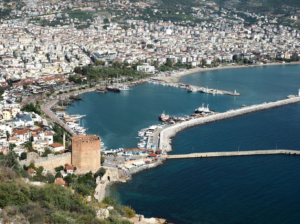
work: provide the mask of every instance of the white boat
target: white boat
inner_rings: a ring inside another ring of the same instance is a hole
[[[139,137],[141,137],[145,136],[145,132],[143,131],[139,131],[138,134]]]
[[[146,136],[151,136],[153,132],[149,131],[147,131],[146,134]]]
[[[204,108],[204,103],[201,105],[203,106],[196,109],[195,110],[194,112],[197,113],[206,114],[211,112],[208,107],[209,105],[208,103],[206,108],[205,106]]]
[[[125,84],[121,85],[118,86],[118,87],[120,91],[125,91],[130,90],[129,86]]]
[[[75,114],[74,115],[70,115],[70,118],[73,119],[80,119],[85,116],[87,115],[83,115]]]
[[[66,124],[70,127],[76,127],[80,124],[78,124],[71,122],[67,122]]]

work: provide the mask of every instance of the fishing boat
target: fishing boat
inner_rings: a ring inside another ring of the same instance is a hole
[[[211,112],[208,107],[209,105],[208,103],[206,108],[205,106],[204,108],[204,103],[201,105],[203,106],[196,109],[195,110],[194,112],[196,113],[207,114],[205,113],[210,113]]]
[[[167,115],[163,112],[162,114],[158,116],[159,120],[164,121],[168,120],[170,117],[171,116]]]
[[[56,106],[52,108],[52,109],[56,111],[57,110],[65,110],[67,108],[60,106]]]
[[[70,101],[64,100],[60,100],[58,103],[58,104],[63,105],[70,105],[73,103]]]
[[[75,100],[82,100],[83,98],[78,96],[72,95],[68,98]]]

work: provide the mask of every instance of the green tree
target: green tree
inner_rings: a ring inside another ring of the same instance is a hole
[[[43,165],[42,167],[41,165],[40,167],[36,169],[37,175],[37,176],[41,176],[44,169]]]
[[[72,181],[73,179],[71,174],[68,174],[64,179],[68,184],[69,185]]]
[[[1,86],[0,87],[0,95],[1,97],[4,92],[6,90]]]
[[[52,151],[48,148],[46,148],[41,157],[46,157],[50,154],[52,154]]]
[[[22,160],[28,159],[27,158],[27,153],[26,152],[22,152],[20,158]]]
[[[16,146],[16,144],[12,143],[14,144],[9,144],[9,150],[12,151]]]
[[[202,58],[201,63],[203,66],[206,66],[207,62],[204,58],[203,60]]]
[[[106,173],[106,169],[103,167],[102,167],[99,169],[98,170],[94,175],[94,178],[97,178],[99,175],[101,179],[105,174]]]
[[[105,157],[101,156],[101,164],[104,164],[105,160]]]
[[[46,178],[46,179],[48,182],[49,183],[54,183],[55,179],[55,178],[51,173],[47,173]]]
[[[6,130],[7,142],[10,137],[10,133],[7,131]]]
[[[62,175],[60,171],[56,173],[55,178],[62,178]]]
[[[24,105],[23,109],[22,107],[22,111],[30,112],[34,112],[40,115],[41,113],[39,109],[32,104],[34,103],[31,103],[29,104]]]
[[[166,66],[171,67],[172,67],[172,63],[171,59],[167,59]]]

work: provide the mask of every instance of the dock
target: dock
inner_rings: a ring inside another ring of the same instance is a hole
[[[234,92],[223,90],[215,89],[211,88],[207,88],[210,90],[217,91],[221,92],[226,95],[236,96],[240,96],[241,94],[235,91]],[[188,86],[198,89],[196,90],[205,89],[208,87],[203,87],[191,85]]]
[[[171,142],[171,138],[175,136],[179,132],[187,128],[199,125],[226,119],[250,113],[256,112],[273,108],[286,105],[300,102],[300,97],[296,97],[288,99],[282,100],[274,102],[265,103],[241,108],[241,109],[232,110],[222,113],[218,113],[214,115],[210,115],[205,117],[197,118],[184,122],[171,125],[161,130],[159,136],[159,147],[163,152],[167,152],[172,151]]]
[[[241,156],[246,156],[265,155],[276,155],[280,154],[289,155],[296,155],[300,156],[300,151],[294,150],[281,149],[278,149],[274,150],[260,150],[246,151],[242,151],[222,152],[209,152],[197,153],[185,154],[175,155],[171,155],[163,156],[167,159],[178,159],[197,158],[201,158],[218,157],[222,157]]]

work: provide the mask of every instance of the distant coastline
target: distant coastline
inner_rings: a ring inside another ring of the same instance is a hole
[[[300,62],[292,62],[290,63],[272,63],[268,64],[252,65],[244,66],[246,65],[234,65],[218,67],[210,68],[198,68],[190,69],[184,72],[176,74],[176,75],[165,77],[159,77],[161,80],[173,83],[179,83],[181,78],[187,75],[193,74],[198,72],[202,72],[216,70],[230,69],[245,68],[249,68],[267,66],[286,65],[299,65],[300,63]]]

